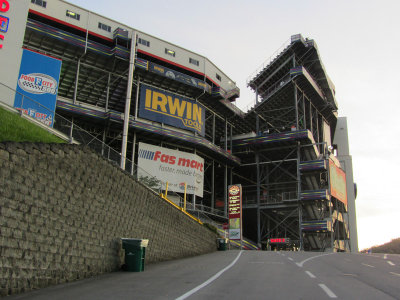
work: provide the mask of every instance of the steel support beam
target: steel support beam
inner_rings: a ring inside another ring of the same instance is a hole
[[[124,122],[122,139],[121,156],[121,161],[120,165],[121,169],[125,169],[126,160],[127,144],[128,132],[130,115],[131,97],[133,80],[134,64],[136,48],[136,36],[137,34],[135,30],[132,34],[131,43],[129,67],[129,72],[128,76],[127,89],[125,105],[124,118]]]

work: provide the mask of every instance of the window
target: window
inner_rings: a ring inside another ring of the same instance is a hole
[[[98,24],[98,28],[106,31],[111,32],[111,26],[104,24],[100,22]]]
[[[216,74],[216,78],[220,81],[221,81],[221,76],[218,74]]]
[[[165,53],[171,56],[175,57],[175,51],[165,48]]]
[[[138,41],[138,43],[148,47],[150,47],[150,42],[141,38],[139,38]]]
[[[189,58],[189,63],[193,64],[197,66],[199,66],[199,61],[195,59],[191,58]]]
[[[66,11],[66,16],[77,20],[79,21],[80,19],[80,14],[78,14],[69,10]]]
[[[46,8],[47,2],[48,1],[40,0],[31,0],[31,3],[41,6],[44,8]]]

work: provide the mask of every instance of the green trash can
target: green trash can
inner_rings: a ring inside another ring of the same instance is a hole
[[[217,240],[217,244],[218,248],[217,246],[218,251],[226,251],[227,249],[227,239],[223,238],[218,238]]]
[[[145,251],[149,240],[145,239],[122,238],[122,246],[125,251],[125,260],[126,270],[132,272],[140,272],[144,271],[145,259]]]

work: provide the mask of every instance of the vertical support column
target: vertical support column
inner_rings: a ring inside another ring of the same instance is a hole
[[[329,171],[329,158],[328,153],[325,153],[326,156],[324,157],[328,165],[327,170],[328,191],[330,197],[329,198],[329,203],[328,201],[329,209],[329,217],[331,220],[331,225],[330,223],[331,228],[330,236],[330,246],[333,253],[334,249],[334,234],[333,219],[332,214],[333,214],[332,210],[333,206],[331,194],[330,172]]]
[[[80,70],[81,58],[78,59],[76,75],[75,80],[74,94],[73,99],[73,104],[76,104],[77,95],[78,89],[78,85]]]
[[[124,118],[123,134],[122,138],[121,155],[121,159],[120,168],[125,169],[126,158],[127,146],[128,130],[129,126],[130,112],[131,97],[133,80],[134,64],[136,48],[136,32],[133,32],[131,42],[129,69],[128,79],[127,86],[127,92],[125,105]]]
[[[230,125],[230,150],[232,155],[233,151],[233,142],[232,140],[233,130],[232,126],[233,127],[231,123]]]
[[[102,142],[102,148],[101,153],[103,157],[104,155],[105,140],[106,138],[106,131],[105,127],[103,131]]]
[[[215,113],[213,113],[213,116],[212,123],[213,121],[212,126],[212,143],[215,144]]]
[[[297,90],[297,86],[295,83],[294,88],[294,96],[295,112],[296,126],[296,130],[299,130],[299,116],[298,103]]]
[[[193,195],[193,209],[196,210],[196,195],[194,190]],[[194,148],[194,154],[196,154],[196,148]]]
[[[106,97],[105,112],[108,112],[109,97],[110,91],[110,89],[111,75],[112,74],[108,73],[108,79],[107,84]]]
[[[227,149],[227,145],[228,145],[227,141],[228,133],[227,119],[225,117],[225,133],[224,131],[225,144],[224,142],[225,152]]]
[[[301,193],[301,182],[300,163],[301,157],[300,146],[300,142],[298,142],[297,149],[297,182],[298,198],[298,202],[299,222],[299,239],[300,243],[299,247],[300,251],[303,250],[303,246],[302,225],[302,217],[303,213],[302,212]]]
[[[138,77],[137,84],[136,96],[135,103],[135,111],[134,118],[136,121],[138,114],[139,98],[140,81],[140,77]]]
[[[337,241],[338,248],[340,251],[340,245],[339,228],[339,214],[338,205],[338,201],[336,198],[335,202],[336,214],[336,220],[335,237],[336,242]]]
[[[228,215],[228,196],[227,192],[228,188],[228,168],[226,164],[225,163],[224,174],[224,213],[226,218]]]
[[[72,144],[73,140],[73,135],[74,121],[74,117],[72,117],[71,122],[70,132],[69,134],[70,144]]]
[[[303,112],[303,128],[301,129],[307,129],[307,124],[306,120],[307,122],[306,115],[306,111],[305,100],[306,102],[305,98],[304,91],[302,94],[302,98],[303,102],[302,100]]]
[[[135,163],[134,165],[135,157],[135,152],[136,136],[136,132],[133,133],[133,138],[132,153],[131,162],[132,160],[131,167],[131,175],[134,175]]]
[[[257,151],[255,152],[256,168],[256,182],[257,186],[256,188],[257,196],[256,194],[257,208],[257,212],[256,210],[257,218],[257,243],[260,247],[261,243],[261,222],[260,203],[260,164],[259,166],[260,161],[259,156],[259,152]]]
[[[310,129],[312,136],[313,134],[313,123],[312,108],[313,106],[310,100],[309,112],[310,124]]]
[[[215,178],[215,162],[216,161],[212,160],[212,166],[211,183],[211,203],[212,213],[215,207],[215,182],[214,184]]]

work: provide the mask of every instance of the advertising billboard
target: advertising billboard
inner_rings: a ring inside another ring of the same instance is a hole
[[[199,103],[193,100],[143,84],[142,83],[140,94],[139,117],[183,129],[192,131],[204,136],[205,132],[205,108]]]
[[[51,127],[53,127],[56,104],[59,79],[61,68],[61,61],[57,59],[24,49],[23,51],[19,75],[17,85],[17,92],[15,96],[14,107],[20,110],[24,113],[34,118]]]
[[[329,165],[330,187],[330,194],[340,201],[347,205],[347,196],[346,179],[346,175],[344,171],[338,167],[336,165],[332,160],[329,160]]]
[[[241,240],[242,236],[242,188],[240,184],[236,184],[228,186],[228,206],[229,228],[229,239],[234,240]]]
[[[204,173],[204,159],[194,154],[160,147],[139,142],[138,163],[138,179],[142,180],[147,177],[153,176],[159,180],[163,189],[166,187],[166,182],[168,182],[168,190],[171,191],[183,193],[186,182],[188,194],[195,194],[196,196],[203,197]]]

